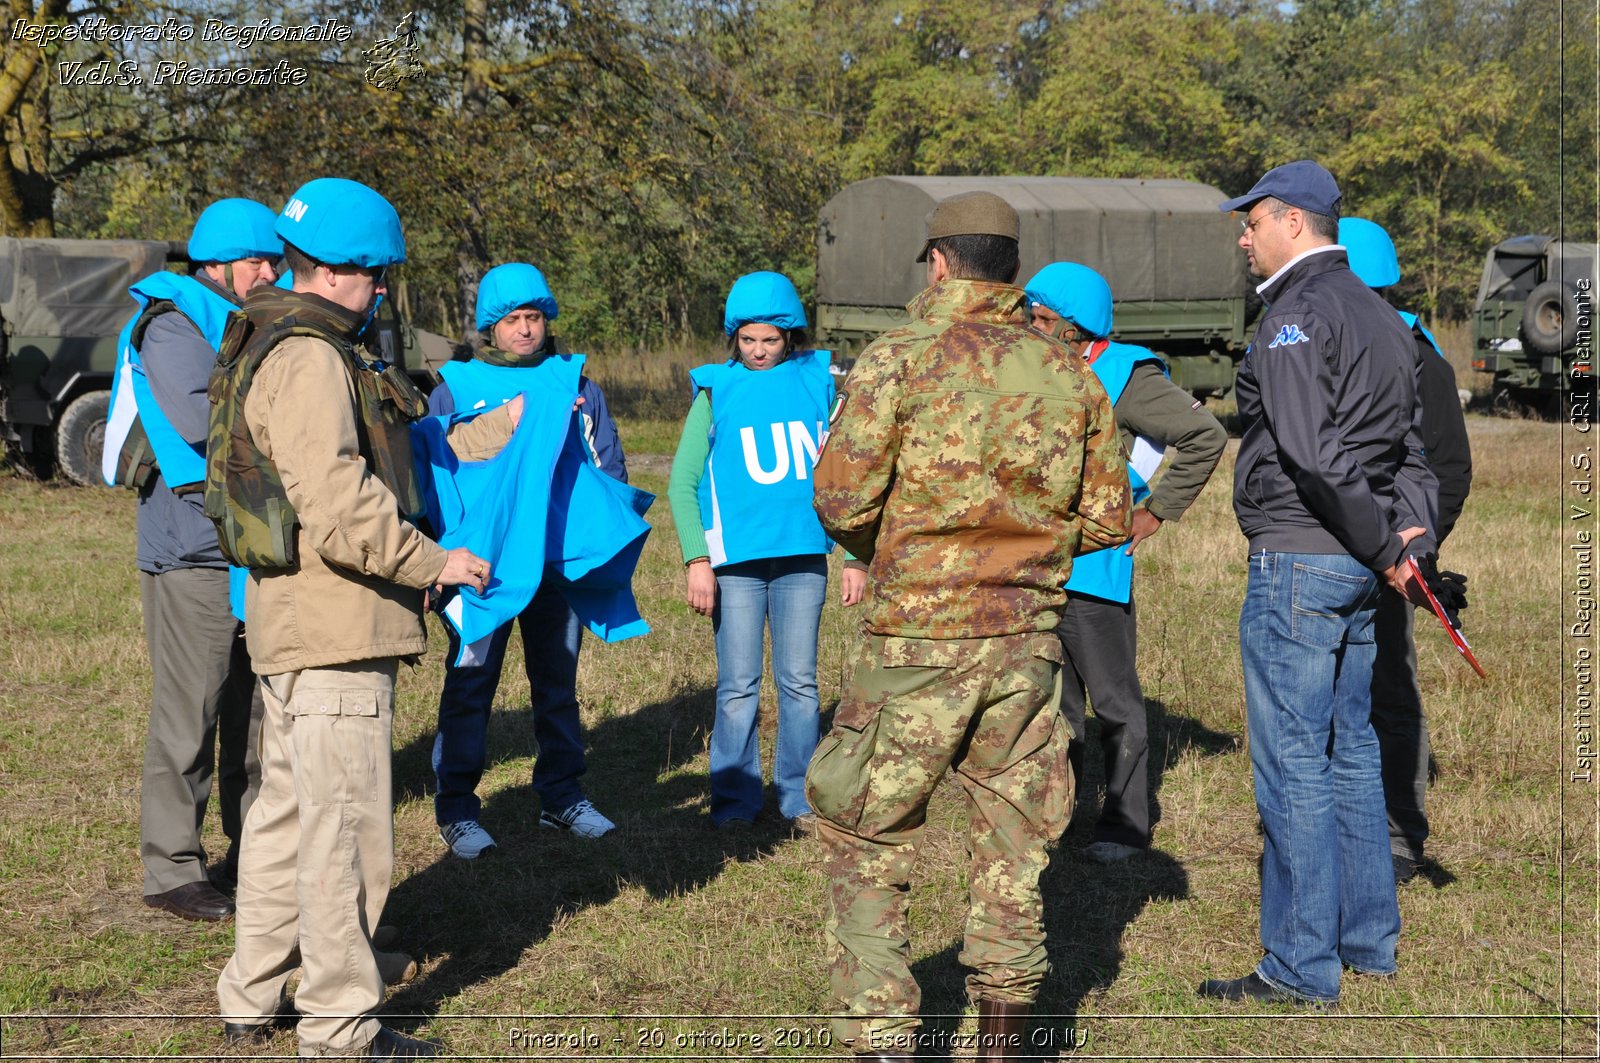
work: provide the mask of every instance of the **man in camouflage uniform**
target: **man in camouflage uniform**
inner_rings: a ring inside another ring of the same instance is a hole
[[[1023,291],[1011,284],[1018,267],[1016,212],[996,195],[972,192],[943,201],[930,216],[923,254],[930,286],[908,306],[913,322],[885,334],[862,354],[837,400],[827,443],[816,466],[816,510],[831,536],[869,565],[871,596],[853,675],[808,773],[808,792],[831,877],[827,928],[833,991],[850,1017],[836,1021],[836,1035],[865,1059],[908,1059],[915,1048],[920,993],[908,966],[907,889],[931,794],[946,769],[953,769],[970,799],[970,911],[961,961],[973,969],[967,988],[979,1007],[980,1059],[1007,1058],[1020,1046],[1026,1016],[1048,968],[1038,880],[1071,812],[1073,785],[1067,754],[1069,729],[1055,710],[1063,651],[1055,635],[1074,554],[1127,538],[1131,508],[1125,458],[1106,393],[1065,345],[1028,329]]]

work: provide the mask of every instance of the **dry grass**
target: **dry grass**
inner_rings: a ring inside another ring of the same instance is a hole
[[[1245,973],[1257,959],[1257,842],[1246,752],[1236,624],[1246,558],[1228,506],[1231,456],[1190,515],[1146,544],[1140,578],[1141,668],[1152,718],[1152,774],[1161,817],[1151,854],[1109,869],[1082,862],[1083,822],[1067,834],[1046,880],[1052,958],[1039,1027],[1061,1048],[1075,1026],[1082,1058],[1591,1058],[1596,1041],[1594,789],[1562,785],[1560,427],[1471,417],[1478,481],[1447,558],[1472,576],[1471,637],[1492,678],[1473,678],[1435,630],[1420,626],[1421,672],[1441,775],[1431,794],[1430,878],[1404,888],[1401,975],[1393,981],[1349,979],[1338,1008],[1315,1015],[1202,1004],[1192,994],[1200,978]],[[443,1038],[457,1054],[508,1057],[759,1054],[825,1056],[815,1040],[829,1006],[821,943],[824,873],[813,844],[769,827],[733,840],[706,829],[706,754],[714,676],[709,626],[681,603],[681,568],[663,498],[636,587],[655,633],[620,646],[586,645],[579,683],[591,745],[589,794],[623,829],[594,844],[538,832],[528,781],[531,741],[526,681],[508,669],[492,734],[483,819],[502,844],[496,858],[473,866],[444,860],[425,787],[442,646],[402,680],[396,724],[397,876],[387,915],[424,971],[387,1004],[396,1025]],[[0,477],[0,803],[1,1052],[55,1058],[227,1055],[216,1032],[214,981],[231,948],[231,928],[178,923],[141,906],[136,815],[148,679],[139,624],[131,502],[122,494],[33,483]],[[961,796],[946,786],[935,803],[915,889],[913,947],[931,1029],[970,1032],[957,956],[964,910]],[[641,484],[660,493],[680,414],[671,395],[626,399],[626,375],[641,375],[640,393],[674,387],[679,366],[595,360],[593,372],[610,389]],[[832,603],[825,613],[820,680],[826,707],[836,698],[853,619]],[[577,1052],[517,1045],[513,1030],[601,1039]],[[239,1056],[293,1055],[288,1036]],[[772,1043],[789,1026],[814,1038],[796,1049]]]

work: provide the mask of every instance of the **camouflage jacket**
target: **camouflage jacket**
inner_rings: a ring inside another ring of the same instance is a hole
[[[913,322],[883,335],[863,352],[836,399],[829,435],[815,469],[815,508],[830,536],[870,564],[865,629],[873,634],[928,638],[982,637],[1054,629],[1066,600],[1064,588],[1074,555],[1126,539],[1131,512],[1125,455],[1105,390],[1066,346],[1025,327],[1022,291],[1014,286],[949,279],[926,290],[907,306]]]

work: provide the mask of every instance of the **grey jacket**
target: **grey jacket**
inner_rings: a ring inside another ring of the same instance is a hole
[[[209,410],[207,386],[217,355],[191,320],[180,311],[173,310],[151,320],[139,350],[153,396],[173,428],[187,440],[203,447],[206,439]],[[203,492],[174,496],[163,477],[158,477],[149,490],[140,496],[137,514],[138,542],[136,560],[139,570],[155,574],[178,568],[226,568],[218,547],[216,527],[203,513]]]
[[[1333,247],[1307,255],[1278,273],[1259,289],[1269,305],[1237,375],[1238,406],[1243,428],[1234,486],[1234,510],[1253,552],[1347,553],[1377,572],[1397,563],[1407,551],[1418,555],[1436,549],[1437,482],[1422,455],[1417,351],[1409,330],[1389,306],[1350,271],[1344,249]],[[1428,530],[1404,552],[1398,532],[1414,525]]]

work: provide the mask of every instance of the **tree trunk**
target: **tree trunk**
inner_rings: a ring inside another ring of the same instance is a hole
[[[50,140],[47,93],[49,72],[44,50],[33,44],[11,40],[0,54],[0,129],[4,135],[4,153],[0,157],[0,233],[24,237],[50,237],[54,235],[53,207],[55,183],[48,171]],[[33,17],[35,21],[56,20],[64,16],[65,0],[53,0],[40,6]],[[10,14],[27,14],[27,7],[12,4]]]
[[[474,318],[477,285],[489,262],[488,244],[483,210],[475,195],[468,189],[464,197],[467,210],[457,224],[459,233],[456,257],[456,275],[462,340],[476,352],[481,346]],[[463,54],[462,129],[470,133],[487,112],[490,91],[486,82],[488,0],[465,0],[463,19]]]

